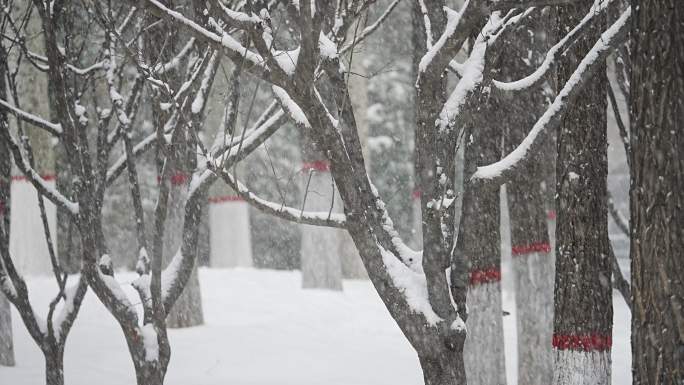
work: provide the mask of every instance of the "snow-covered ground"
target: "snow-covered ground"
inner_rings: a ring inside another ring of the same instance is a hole
[[[333,385],[407,385],[422,384],[422,376],[415,353],[389,315],[368,281],[344,281],[344,292],[301,290],[300,273],[292,272],[245,269],[199,269],[206,324],[200,327],[171,331],[172,357],[166,383],[170,385],[254,384]],[[93,384],[104,385],[135,384],[134,372],[121,332],[114,320],[90,291],[67,342],[65,357],[65,382],[70,385]],[[43,383],[43,356],[28,335],[16,312],[13,312],[17,367],[0,369],[0,384],[31,385]],[[631,384],[629,334],[629,313],[621,298],[616,296],[613,359],[613,385]],[[504,291],[504,309],[513,313],[505,319],[508,385],[515,384],[515,324],[512,293]],[[46,309],[53,290],[53,281],[45,277],[35,277],[28,280],[37,309]],[[135,275],[128,273],[117,274],[119,282],[130,282]],[[132,295],[131,285],[125,285]]]

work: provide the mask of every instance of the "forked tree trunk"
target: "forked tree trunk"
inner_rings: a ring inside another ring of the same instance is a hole
[[[633,384],[638,385],[654,384],[671,385],[684,383],[684,192],[684,138],[682,130],[684,122],[684,75],[682,64],[684,60],[684,2],[677,0],[644,0],[631,2],[634,15],[632,27],[631,124],[631,240],[633,312],[632,326]]]
[[[556,269],[554,304],[554,326],[552,342],[554,349],[554,385],[607,385],[611,383],[612,304],[611,267],[607,226],[607,180],[606,71],[604,66],[593,77],[567,112],[558,132],[557,186]],[[578,62],[600,37],[603,22],[594,26],[582,41],[575,44],[567,54],[567,61],[559,69],[559,86],[565,84]],[[573,27],[594,2],[583,0],[579,4],[559,9],[558,23],[562,33]]]
[[[464,212],[460,223],[457,249],[462,251],[469,264],[470,284],[468,288],[467,305],[468,317],[466,321],[468,332],[463,353],[468,384],[475,385],[506,384],[501,285],[500,189],[496,188],[466,189],[463,204]],[[466,133],[466,141],[464,165],[467,175],[478,166],[492,163],[500,159],[501,131],[497,126],[485,124],[481,119],[475,118],[475,122]]]

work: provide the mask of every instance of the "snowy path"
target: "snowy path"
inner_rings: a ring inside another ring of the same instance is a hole
[[[422,383],[422,375],[414,352],[392,320],[368,281],[345,281],[345,291],[341,293],[300,289],[300,273],[242,269],[230,270],[200,269],[200,275],[206,320],[205,326],[171,332],[172,358],[166,384],[171,385],[255,384],[264,385],[416,385]],[[113,319],[90,291],[67,343],[65,358],[65,383],[71,385],[126,385],[135,383],[133,370],[121,332]],[[43,383],[43,357],[13,312],[17,368],[0,368],[0,384],[31,385]],[[629,314],[621,298],[615,297],[615,318],[613,364],[613,385],[631,384],[629,353]],[[508,376],[510,385],[515,375],[515,323],[512,315],[504,318],[507,337]],[[29,285],[39,309],[46,309],[53,283],[47,278],[29,279]],[[504,292],[504,309],[511,311],[513,297]],[[117,274],[120,282],[130,282],[133,274]]]

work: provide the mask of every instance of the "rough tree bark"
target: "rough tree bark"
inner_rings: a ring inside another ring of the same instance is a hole
[[[503,327],[503,315],[501,289],[501,248],[500,225],[500,190],[498,185],[486,188],[467,188],[463,200],[463,212],[460,223],[456,249],[464,255],[469,265],[469,283],[467,301],[468,317],[466,321],[468,333],[463,352],[468,383],[472,385],[506,384]],[[465,135],[465,144],[464,167],[466,174],[471,174],[479,166],[493,163],[500,159],[502,135],[501,128],[487,121],[490,109],[483,102],[483,108],[479,111],[474,112],[474,124],[467,129]]]
[[[553,304],[554,256],[550,244],[545,199],[542,187],[547,169],[553,168],[553,161],[546,165],[538,158],[528,164],[523,172],[513,177],[506,187],[510,221],[511,251],[516,304],[516,319],[518,362],[518,384],[547,385],[551,383],[553,364],[550,344],[553,324]],[[543,15],[539,15],[512,31],[504,41],[507,47],[506,54],[500,56],[497,70],[500,78],[506,81],[512,81],[533,72],[540,63],[539,57],[547,51],[542,49],[543,42],[538,38]],[[505,153],[509,153],[527,136],[527,127],[532,127],[543,112],[542,106],[546,104],[541,90],[535,89],[532,93],[496,92],[493,98],[496,104],[495,109],[506,118],[500,118],[505,136]],[[555,152],[550,148],[544,154]]]
[[[634,16],[631,34],[632,65],[631,86],[631,186],[630,191],[631,225],[632,327],[633,383],[638,385],[655,384],[672,385],[684,383],[684,193],[684,137],[682,131],[684,115],[684,3],[678,0],[632,0]]]
[[[0,137],[0,226],[5,230],[0,233],[3,235],[0,243],[4,244],[5,248],[9,248],[11,183],[11,155],[3,138]],[[5,366],[14,366],[15,362],[14,358],[12,325],[11,308],[8,300],[2,292],[0,292],[0,365]],[[0,46],[0,98],[6,101],[6,87],[5,78],[6,60],[7,56],[2,46]],[[6,111],[0,111],[0,130],[6,129],[8,122]],[[0,270],[5,268],[0,258]]]
[[[558,129],[557,187],[556,270],[554,297],[554,325],[552,343],[554,350],[554,385],[610,385],[610,357],[612,337],[612,306],[611,265],[607,227],[607,174],[606,71],[604,62],[567,112]],[[558,83],[560,87],[567,81],[580,60],[599,38],[606,17],[601,16],[600,22],[593,25],[591,31],[567,52],[568,59],[558,69]],[[558,22],[562,33],[578,23],[594,1],[582,0],[579,4],[558,8]]]
[[[161,147],[157,150],[159,178],[162,178],[162,166],[166,161],[166,166],[170,168],[170,186],[165,224],[161,225],[167,229],[154,229],[163,232],[163,263],[166,267],[179,251],[182,240],[185,205],[191,172],[196,162],[196,155],[193,143],[189,136],[179,135],[176,142],[171,146],[171,150],[163,151]],[[201,293],[197,269],[196,263],[189,281],[168,315],[167,320],[167,328],[182,328],[200,325],[204,322],[203,315]],[[159,27],[149,31],[147,37],[147,43],[149,62],[154,63],[161,61],[168,62],[177,54],[180,41],[168,38],[174,34],[173,26],[163,23]],[[152,105],[153,119],[157,128],[162,127],[166,124],[168,117],[159,105]],[[174,89],[178,89],[182,83],[182,74],[174,73],[169,77],[168,82]],[[164,1],[168,6],[173,6],[173,1]],[[152,90],[159,97],[161,90]],[[201,14],[197,14],[197,19],[202,18]]]

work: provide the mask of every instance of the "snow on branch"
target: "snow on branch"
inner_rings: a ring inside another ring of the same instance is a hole
[[[246,201],[259,210],[263,212],[292,222],[320,226],[342,228],[346,228],[346,218],[344,214],[325,211],[323,212],[310,212],[290,207],[263,199],[253,193],[244,185],[236,179],[231,174],[224,170],[217,170],[222,179],[230,186]]]
[[[273,84],[272,89],[275,96],[281,106],[288,114],[293,120],[297,124],[302,126],[306,128],[312,128],[306,116],[303,111],[300,107],[289,95],[286,90]]]
[[[45,130],[55,136],[60,136],[62,133],[62,128],[60,124],[50,122],[36,115],[27,112],[13,106],[2,99],[0,99],[0,108],[14,115],[19,119],[33,125],[37,127]]]
[[[247,132],[238,142],[227,144],[214,151],[214,157],[218,160],[218,164],[224,165],[230,165],[243,159],[252,152],[279,129],[287,119],[285,112],[280,109],[260,125]]]
[[[267,70],[264,65],[264,61],[261,56],[243,46],[229,34],[224,31],[219,35],[210,31],[184,16],[180,13],[170,9],[157,0],[144,0],[147,8],[157,16],[165,20],[176,23],[189,30],[195,38],[210,44],[221,51],[236,62],[244,61],[247,65],[247,69],[252,70],[257,69],[258,76],[262,76]]]
[[[487,38],[497,25],[498,15],[497,11],[489,20],[478,36],[472,48],[470,56],[461,67],[461,78],[445,103],[439,116],[440,124],[440,130],[445,130],[456,118],[460,114],[462,109],[469,97],[483,81],[483,75],[485,67],[485,56],[487,49],[488,42]]]
[[[193,37],[188,40],[188,41],[178,53],[171,59],[168,62],[160,63],[154,66],[153,70],[152,70],[155,74],[160,75],[164,74],[178,67],[184,58],[191,52],[192,52],[195,46],[196,39]]]
[[[432,45],[421,59],[419,63],[419,72],[425,72],[428,66],[430,66],[435,57],[444,47],[447,42],[455,33],[461,19],[461,13],[455,11],[448,8],[445,9],[447,17],[447,22],[445,30],[438,40]],[[463,13],[469,4],[469,0],[466,0],[462,8]]]
[[[499,10],[503,10],[513,8],[519,8],[540,7],[554,5],[561,5],[566,4],[579,3],[579,0],[488,0],[488,8],[492,11]]]
[[[565,50],[574,40],[579,35],[591,26],[590,21],[606,9],[612,0],[597,0],[589,11],[579,23],[555,45],[549,49],[543,62],[533,73],[521,79],[510,82],[493,81],[494,86],[498,89],[505,91],[516,91],[526,89],[534,86],[543,82],[546,75],[550,72],[553,63],[559,59]]]
[[[483,21],[484,16],[481,7],[476,6],[479,4],[471,5],[471,0],[466,0],[459,13],[446,7],[445,10],[447,20],[445,30],[439,38],[428,50],[419,63],[419,74],[424,73],[439,73],[445,69],[460,50],[465,41],[469,36],[472,27]]]
[[[56,205],[63,208],[73,215],[77,215],[79,211],[79,204],[68,199],[41,177],[39,173],[34,170],[22,152],[20,147],[9,132],[9,127],[6,125],[4,130],[0,130],[0,136],[4,137],[15,159],[15,163],[20,170],[41,194],[45,196]]]
[[[66,63],[66,68],[73,73],[77,75],[87,75],[98,70],[103,69],[103,62],[99,61],[87,67],[83,68],[77,67],[71,64]],[[44,71],[49,71],[48,59],[44,56],[27,50],[25,50],[26,55],[32,59],[38,62],[45,63],[42,65],[35,63],[39,70]]]
[[[582,60],[553,102],[535,124],[525,139],[509,154],[501,160],[486,166],[478,167],[477,171],[471,176],[470,181],[485,180],[495,184],[504,183],[516,170],[520,164],[531,156],[542,144],[545,131],[553,129],[559,125],[564,114],[577,96],[586,82],[591,79],[591,75],[604,64],[605,60],[615,46],[624,42],[630,26],[629,22],[632,8],[628,8],[610,28],[604,32],[600,38]]]

